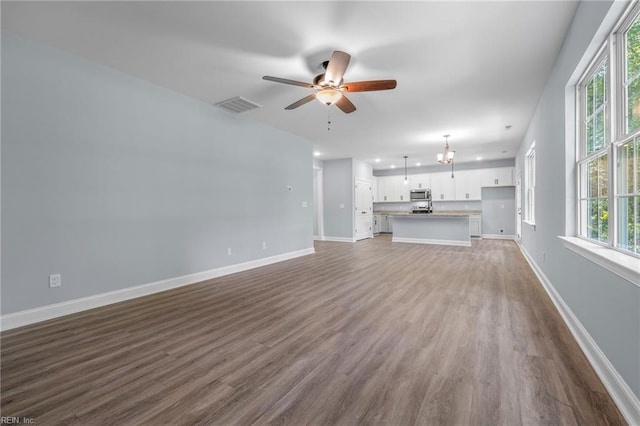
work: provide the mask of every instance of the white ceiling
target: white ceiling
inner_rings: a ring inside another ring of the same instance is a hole
[[[577,6],[577,1],[543,1],[313,2],[309,1],[289,2],[5,2],[1,4],[3,29],[78,55],[211,104],[240,95],[263,106],[241,114],[311,140],[321,159],[352,157],[373,163],[376,169],[386,169],[392,164],[403,165],[403,155],[409,155],[409,167],[419,162],[433,166],[436,154],[444,149],[444,134],[448,134],[458,162],[474,162],[479,155],[486,160],[514,158]],[[345,82],[375,79],[397,79],[398,85],[395,91],[352,93],[348,98],[359,108],[349,115],[315,101],[288,112],[283,107],[311,93],[309,89],[261,80],[266,75],[311,82],[333,50],[343,50],[353,55],[345,76]]]

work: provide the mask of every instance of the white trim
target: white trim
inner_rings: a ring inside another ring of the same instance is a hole
[[[314,235],[314,239],[321,240],[324,233],[324,225],[323,188],[323,168],[319,167],[314,167],[314,173],[316,173],[314,180],[315,187],[314,189],[316,196],[316,203],[314,203],[314,214],[316,218],[317,222],[317,235]]]
[[[324,241],[338,242],[342,242],[355,243],[356,242],[355,238],[351,237],[336,237],[324,236],[319,239],[319,240]]]
[[[622,253],[607,246],[602,246],[577,237],[567,237],[559,236],[564,242],[565,248],[574,252],[592,262],[623,278],[640,287],[640,259],[633,256]]]
[[[132,287],[72,300],[4,315],[0,316],[0,329],[3,331],[87,310],[160,292],[243,271],[315,253],[314,247],[282,254],[218,268]]]
[[[517,243],[521,251],[564,320],[570,331],[609,393],[623,416],[630,425],[640,425],[640,401],[614,367],[554,287],[523,246]]]
[[[512,240],[516,240],[516,236],[515,235],[501,234],[482,234],[482,238],[491,239],[497,239]]]
[[[392,237],[392,242],[408,243],[421,244],[448,245],[453,246],[460,246],[471,247],[471,241],[451,240],[426,239],[412,238]]]

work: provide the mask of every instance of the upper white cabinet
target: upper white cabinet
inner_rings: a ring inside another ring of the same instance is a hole
[[[377,182],[377,195],[378,193],[377,200],[379,202],[388,202],[392,201],[393,197],[393,187],[391,179],[391,176],[379,176]]]
[[[481,184],[483,176],[483,170],[466,170],[455,173],[455,200],[481,200]]]
[[[514,186],[514,167],[500,167],[498,168],[454,171],[454,178],[451,177],[451,171],[408,175],[408,184],[404,184],[404,175],[374,177],[374,189],[377,185],[377,191],[374,191],[374,202],[410,202],[410,189],[431,189],[432,201],[450,201],[454,200],[463,201],[481,200],[481,187]]]
[[[431,185],[432,201],[438,201],[455,200],[455,179],[451,177],[451,172],[443,172],[441,173],[435,173],[431,174]]]
[[[425,173],[423,174],[419,174],[409,175],[409,183],[410,189],[427,189],[431,188],[431,183],[430,174]]]
[[[483,187],[500,186],[514,186],[514,167],[499,167],[501,168],[482,169],[483,174],[482,185]]]
[[[382,176],[378,177],[377,186],[378,191],[377,202],[406,202],[410,201],[410,190],[409,185],[404,183],[404,176],[397,175],[395,176]]]
[[[406,183],[405,182],[404,176],[393,176],[396,178],[395,183],[395,201],[402,201],[406,202],[410,201],[410,189],[408,179]]]
[[[377,202],[378,200],[378,177],[374,176],[372,178],[372,186],[373,202]]]

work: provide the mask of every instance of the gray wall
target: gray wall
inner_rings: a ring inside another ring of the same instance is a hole
[[[536,141],[536,227],[522,224],[522,244],[596,343],[636,395],[640,397],[640,287],[613,274],[565,248],[558,235],[575,235],[574,126],[571,116],[574,110],[573,86],[603,40],[602,35],[611,29],[611,25],[625,5],[621,3],[601,2],[580,2],[576,15],[522,144],[516,160],[516,169],[522,172],[526,150],[532,141]]]
[[[325,160],[323,163],[323,196],[324,218],[324,236],[328,238],[348,238],[350,239],[354,237],[353,196],[353,164],[352,159],[331,160]]]
[[[353,176],[352,183],[355,183],[355,178],[359,178],[367,180],[372,183],[373,174],[372,169],[372,165],[363,161],[359,160],[353,159]]]
[[[482,234],[486,234],[512,236],[516,235],[515,213],[516,209],[515,204],[515,187],[512,186],[508,187],[483,187],[481,195],[482,225]]]
[[[6,314],[27,309],[313,247],[312,234],[312,207],[302,208],[302,201],[312,202],[312,143],[121,73],[5,33],[2,38],[2,312]],[[48,289],[48,274],[62,273],[62,288]],[[267,250],[262,250],[262,241],[267,241]],[[231,257],[225,252],[232,247]]]

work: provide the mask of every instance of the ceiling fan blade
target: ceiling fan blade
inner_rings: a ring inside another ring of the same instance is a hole
[[[285,108],[285,110],[291,110],[299,107],[315,99],[316,95],[316,93],[307,96],[293,103]]]
[[[266,80],[280,83],[298,86],[303,87],[310,88],[312,89],[317,87],[312,84],[288,79],[287,79],[269,76],[263,76],[263,79]]]
[[[397,84],[396,80],[372,80],[370,81],[352,82],[343,84],[340,89],[345,92],[359,92],[372,91],[387,90],[396,88]]]
[[[340,51],[334,51],[330,59],[325,72],[324,81],[330,85],[338,87],[342,83],[343,76],[346,70],[350,60],[350,55],[344,52]]]
[[[344,113],[348,114],[356,110],[356,108],[354,104],[347,98],[343,95],[335,104],[337,107],[341,109]]]

